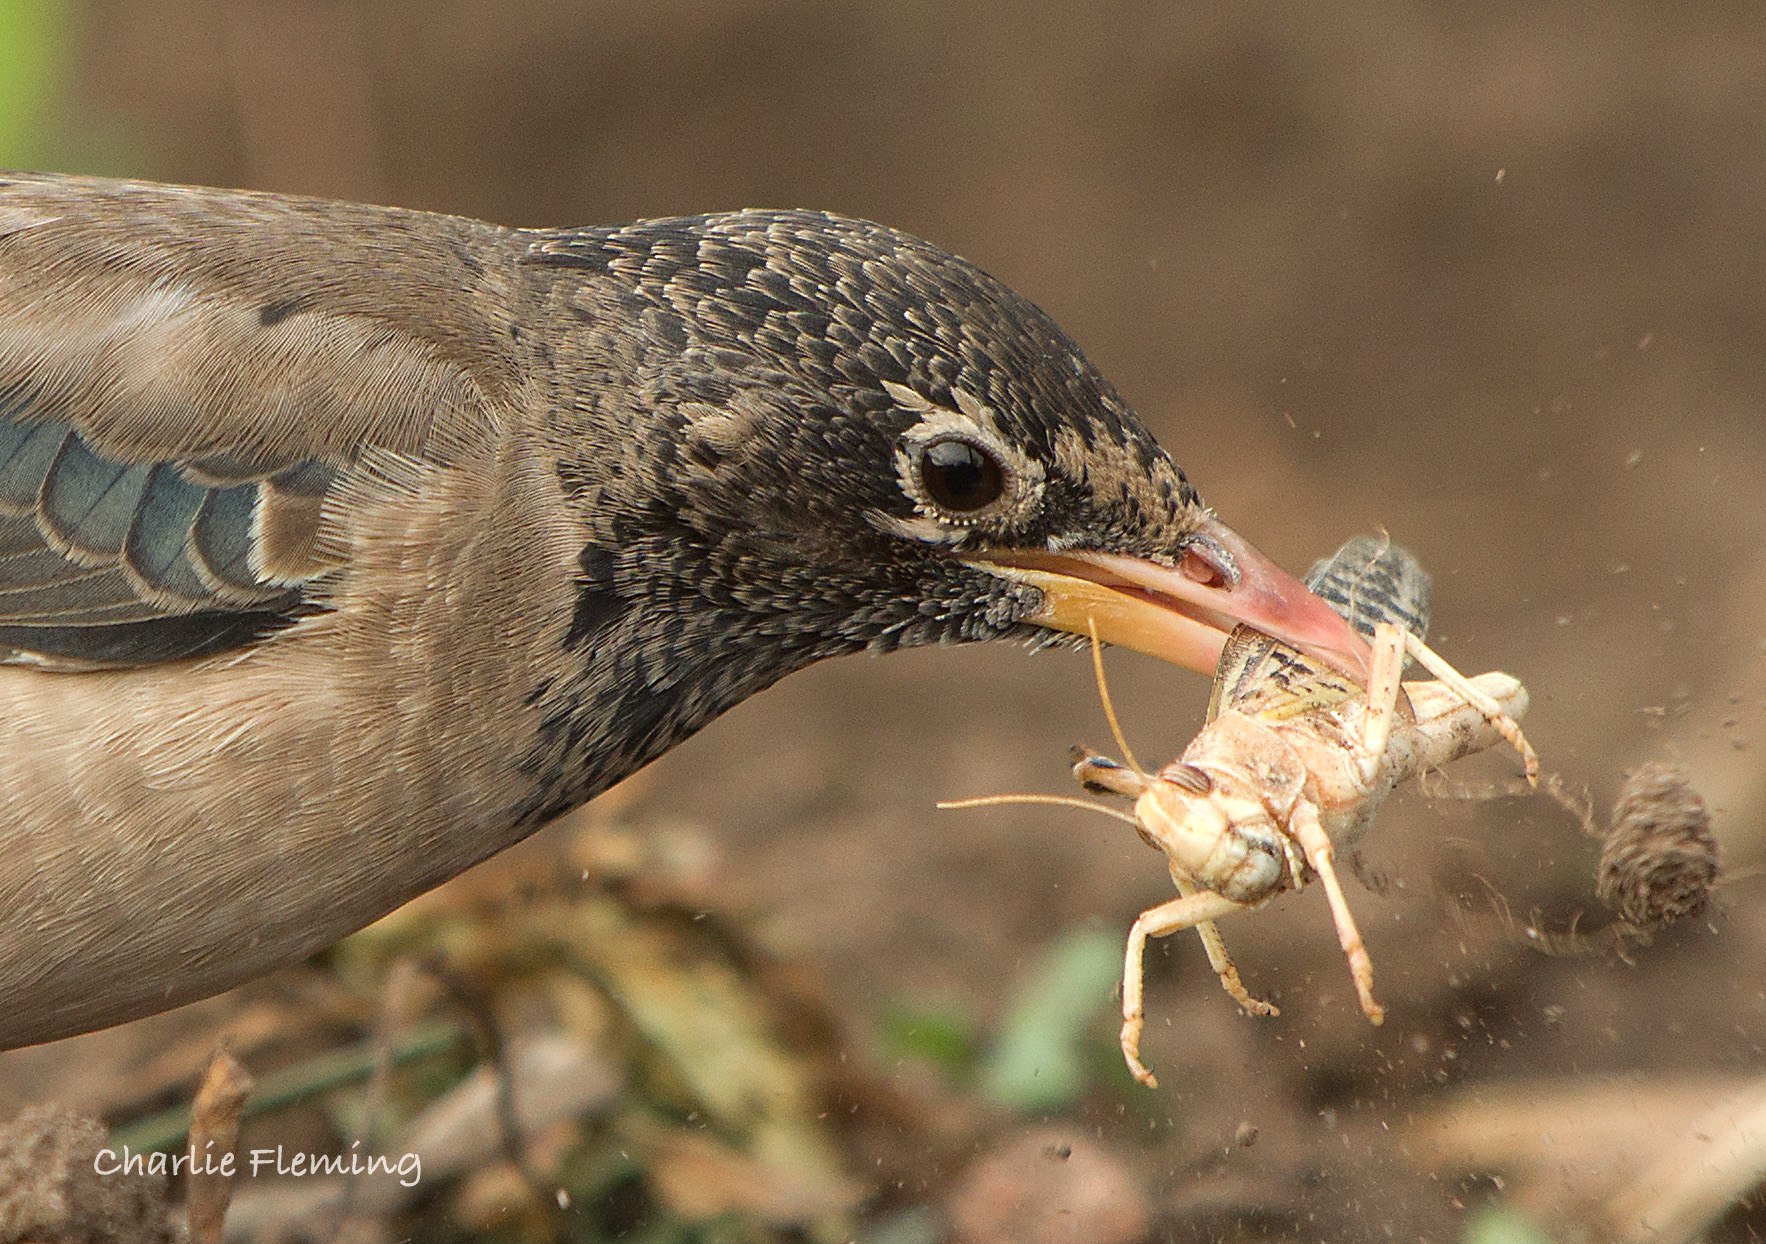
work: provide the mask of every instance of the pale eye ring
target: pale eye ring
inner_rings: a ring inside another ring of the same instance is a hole
[[[928,441],[917,450],[917,472],[926,496],[941,510],[955,514],[971,514],[990,507],[1004,494],[1007,481],[1005,469],[995,455],[983,446],[964,436],[944,435]]]

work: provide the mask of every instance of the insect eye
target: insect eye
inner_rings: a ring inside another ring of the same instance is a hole
[[[1193,765],[1178,761],[1166,766],[1159,774],[1160,778],[1194,794],[1207,795],[1212,789],[1212,780],[1207,772]]]
[[[931,440],[920,453],[919,474],[927,496],[941,509],[955,513],[970,513],[983,509],[999,499],[1005,488],[1005,472],[996,457],[968,440],[954,437]]]

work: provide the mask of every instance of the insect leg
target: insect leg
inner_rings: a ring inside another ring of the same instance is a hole
[[[1373,970],[1371,960],[1340,885],[1334,866],[1334,847],[1320,821],[1316,807],[1309,800],[1301,799],[1295,807],[1290,820],[1290,830],[1299,841],[1309,863],[1325,888],[1340,944],[1348,961],[1362,1009],[1370,1021],[1377,1025],[1383,1023],[1384,1013],[1372,994]]]
[[[1122,999],[1123,1022],[1120,1041],[1125,1060],[1136,1080],[1149,1087],[1157,1087],[1157,1079],[1140,1060],[1139,1047],[1144,1021],[1143,998],[1143,966],[1145,945],[1148,937],[1161,937],[1209,922],[1244,907],[1211,891],[1200,890],[1141,912],[1133,924],[1127,940]]]
[[[1359,759],[1361,780],[1369,786],[1375,781],[1384,762],[1401,686],[1407,632],[1396,624],[1383,621],[1376,625],[1362,741],[1363,752]]]
[[[1445,800],[1484,801],[1524,796],[1531,793],[1531,789],[1522,778],[1510,778],[1489,782],[1471,782],[1450,778],[1438,770],[1428,769],[1418,774],[1418,788],[1427,798]]]
[[[1277,1016],[1280,1012],[1275,1005],[1249,994],[1227,952],[1217,926],[1213,920],[1200,920],[1194,926],[1204,946],[1211,966],[1228,994],[1249,1014],[1260,1016]],[[1173,881],[1181,896],[1187,899],[1203,891],[1174,866],[1169,870]]]
[[[1405,646],[1409,653],[1438,679],[1486,717],[1502,737],[1511,744],[1520,755],[1529,784],[1537,787],[1540,767],[1538,756],[1525,737],[1518,723],[1501,709],[1494,700],[1413,634],[1402,631]]]

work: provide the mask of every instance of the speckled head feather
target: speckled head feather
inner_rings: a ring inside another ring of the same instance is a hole
[[[1037,589],[1005,581],[953,556],[977,547],[1110,548],[1173,565],[1204,513],[1194,490],[1112,387],[1048,315],[972,264],[888,227],[819,213],[751,211],[536,236],[523,260],[550,284],[543,294],[582,325],[568,341],[551,343],[568,431],[558,469],[592,531],[572,647],[585,650],[589,668],[567,681],[542,760],[551,813],[594,784],[579,762],[584,737],[618,738],[637,764],[745,695],[812,661],[843,652],[1014,636],[1037,646],[1072,638],[1025,621],[1042,602]],[[987,446],[1006,469],[1002,499],[976,515],[945,513],[919,489],[910,458],[919,441],[954,434]],[[632,677],[632,652],[649,654],[642,676]]]
[[[1031,546],[1086,537],[1114,544],[1127,540],[1147,556],[1172,557],[1199,514],[1197,494],[1117,393],[1048,315],[978,268],[931,245],[880,225],[818,213],[748,211],[546,236],[530,248],[525,262],[592,273],[606,283],[576,293],[615,298],[624,314],[608,321],[638,361],[644,390],[690,459],[765,502],[777,496],[782,525],[867,514],[911,520],[917,507],[889,470],[903,437],[937,413],[978,424],[1042,473],[1039,503],[993,520],[963,523],[963,541],[1010,539]],[[767,394],[747,420],[722,409],[740,394]],[[778,461],[766,461],[751,440],[758,434]]]

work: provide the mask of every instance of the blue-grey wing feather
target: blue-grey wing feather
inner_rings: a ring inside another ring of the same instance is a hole
[[[43,482],[39,500],[41,524],[56,543],[74,553],[113,560],[121,550],[136,514],[148,481],[149,467],[109,461],[92,453],[78,435],[67,435]]]
[[[242,458],[193,462],[123,462],[97,451],[78,431],[32,401],[28,390],[16,389],[0,405],[0,659],[83,664],[139,663],[195,654],[242,642],[297,615],[304,603],[301,589],[271,578],[252,562],[261,508],[283,494],[317,495],[335,476],[333,469],[317,462],[257,466]]]
[[[259,488],[255,483],[240,483],[229,487],[208,489],[191,529],[191,551],[208,573],[217,579],[242,590],[252,590],[260,585],[249,564],[252,532],[252,518],[257,504]]]

